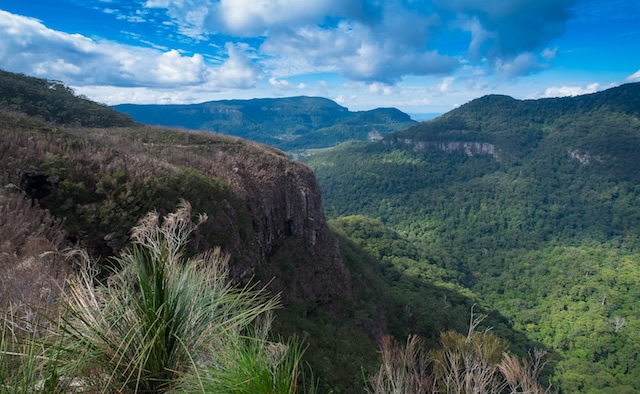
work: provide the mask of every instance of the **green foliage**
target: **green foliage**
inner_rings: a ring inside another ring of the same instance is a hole
[[[204,392],[212,393],[246,394],[263,393],[292,394],[305,392],[312,393],[316,392],[312,373],[310,377],[309,387],[298,386],[303,383],[301,360],[304,350],[295,338],[291,340],[287,344],[270,342],[257,333],[253,332],[250,337],[240,337],[220,350],[215,356],[215,368],[206,369],[202,371],[202,386]],[[199,392],[194,384],[190,389],[187,384],[185,392]]]
[[[60,357],[61,344],[58,338],[49,343],[49,347],[43,346],[37,329],[38,325],[33,321],[26,322],[16,318],[9,309],[4,311],[3,315],[0,319],[0,393],[27,394],[37,391],[44,393],[59,393],[68,390],[69,382],[64,380],[60,375],[62,368],[62,361]]]
[[[62,82],[36,78],[20,74],[15,74],[0,70],[0,107],[34,116],[49,122],[53,122],[61,125],[91,127],[109,127],[130,126],[134,124],[130,117],[113,110],[107,106],[93,102],[84,97],[75,96],[72,89],[66,86]]]
[[[557,352],[553,384],[565,392],[605,392],[621,388],[640,390],[635,336],[637,321],[629,311],[640,299],[631,281],[639,274],[631,262],[637,259],[640,224],[640,167],[639,84],[629,84],[597,94],[572,98],[520,102],[504,96],[490,96],[474,101],[435,120],[387,136],[383,144],[345,144],[306,158],[322,186],[327,215],[346,222],[350,233],[369,251],[389,251],[382,261],[397,262],[408,259],[422,271],[421,278],[453,280],[473,291],[483,305],[489,305],[511,322],[515,330]],[[496,153],[470,155],[463,150],[446,152],[434,147],[418,152],[412,149],[417,141],[465,141],[494,143]],[[371,230],[364,233],[357,221],[344,215],[363,215],[381,220],[367,225]],[[382,224],[406,239],[402,243],[397,237],[380,236]],[[522,339],[510,339],[515,347],[524,348]],[[445,271],[433,271],[434,266]]]
[[[236,291],[228,281],[228,258],[221,255],[219,250],[188,259],[181,257],[187,240],[198,224],[192,224],[190,206],[184,203],[175,213],[168,215],[160,225],[158,214],[150,214],[132,231],[136,245],[125,251],[118,260],[121,270],[113,274],[105,286],[95,285],[95,272],[89,267],[70,283],[69,297],[65,304],[70,316],[66,318],[67,354],[71,358],[83,353],[83,359],[78,368],[87,363],[86,367],[99,367],[105,375],[101,384],[119,391],[125,389],[158,392],[173,387],[178,376],[187,372],[198,374],[199,364],[211,362],[217,349],[229,341],[228,335],[242,331],[258,316],[273,309],[277,303],[276,299],[268,299],[265,293],[247,288]]]
[[[264,291],[250,287],[236,288],[228,280],[228,257],[222,255],[219,248],[192,258],[183,258],[184,248],[190,236],[207,218],[200,215],[197,223],[192,223],[190,206],[183,202],[176,212],[168,215],[161,223],[157,213],[150,213],[133,230],[134,246],[124,251],[118,259],[122,268],[102,283],[96,279],[96,269],[83,250],[74,253],[83,269],[71,276],[62,299],[62,317],[49,316],[47,325],[31,321],[15,321],[8,312],[1,321],[0,332],[0,391],[14,393],[47,392],[177,392],[274,393],[291,394],[307,391],[300,361],[304,349],[295,338],[286,343],[268,341],[270,326],[269,314],[278,304],[277,298],[272,298]],[[316,392],[312,376],[308,392]],[[266,317],[258,323],[257,317]]]

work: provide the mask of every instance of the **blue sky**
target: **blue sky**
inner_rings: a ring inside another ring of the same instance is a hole
[[[593,92],[627,82],[640,81],[640,0],[261,0],[155,0],[133,1],[111,0],[4,0],[0,5],[0,69],[64,81],[81,94],[104,103],[189,103],[220,99],[305,95],[328,97],[354,110],[393,106],[410,113],[445,112],[472,99],[490,93],[507,94],[520,99],[573,95]]]

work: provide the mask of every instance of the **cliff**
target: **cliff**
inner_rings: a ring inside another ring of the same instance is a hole
[[[193,252],[219,246],[232,255],[232,277],[236,282],[247,283],[253,278],[268,282],[274,292],[282,292],[284,302],[301,301],[330,307],[352,293],[351,281],[339,254],[337,241],[330,234],[324,216],[319,188],[311,170],[304,165],[290,160],[279,150],[233,137],[140,126],[128,128],[92,129],[71,129],[47,124],[31,117],[0,111],[0,160],[4,163],[1,174],[4,184],[15,184],[62,222],[69,241],[85,247],[105,264],[110,264],[108,259],[128,243],[128,231],[146,212],[155,209],[163,213],[173,210],[181,197],[190,201],[196,213],[205,213],[210,217],[193,242]]]
[[[497,158],[498,156],[495,146],[492,144],[487,142],[469,141],[415,141],[406,138],[404,139],[398,138],[395,140],[386,140],[382,142],[387,145],[392,145],[396,143],[412,146],[415,152],[426,152],[431,149],[435,149],[450,153],[454,152],[463,153],[468,156],[483,155],[490,155]]]

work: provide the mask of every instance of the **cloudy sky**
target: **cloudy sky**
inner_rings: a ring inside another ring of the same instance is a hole
[[[627,82],[640,81],[640,0],[204,0],[3,0],[0,4],[0,69],[64,81],[79,93],[104,103],[188,103],[219,99],[305,95],[328,97],[353,110],[395,106],[409,113],[442,113],[483,94],[499,93],[521,98],[533,98],[583,94]]]

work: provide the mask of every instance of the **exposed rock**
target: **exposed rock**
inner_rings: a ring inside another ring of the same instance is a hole
[[[576,160],[582,165],[585,166],[590,164],[593,162],[601,162],[604,160],[600,156],[589,154],[591,153],[581,151],[576,149],[575,150],[569,149],[567,151],[571,159]]]
[[[241,242],[238,236],[231,237],[226,243],[226,249],[236,257],[232,273],[236,280],[242,281],[257,273],[266,280],[272,280],[272,289],[283,292],[284,301],[301,300],[327,305],[333,304],[353,293],[349,273],[342,261],[338,243],[332,236],[328,228],[322,206],[320,189],[311,170],[303,164],[290,161],[286,156],[278,151],[271,151],[258,160],[244,161],[230,152],[220,151],[216,156],[216,176],[231,184],[236,195],[245,202],[251,217],[252,230],[255,235],[255,254]],[[214,220],[220,228],[237,227],[238,219],[229,203]]]
[[[406,145],[413,145],[413,150],[417,152],[425,152],[431,149],[436,149],[450,153],[455,152],[459,152],[464,153],[468,156],[483,155],[490,155],[497,158],[497,153],[496,148],[492,143],[473,141],[414,141],[411,139],[406,138],[402,139],[384,141],[385,144],[392,145],[396,142]],[[460,130],[459,133],[463,133]]]

